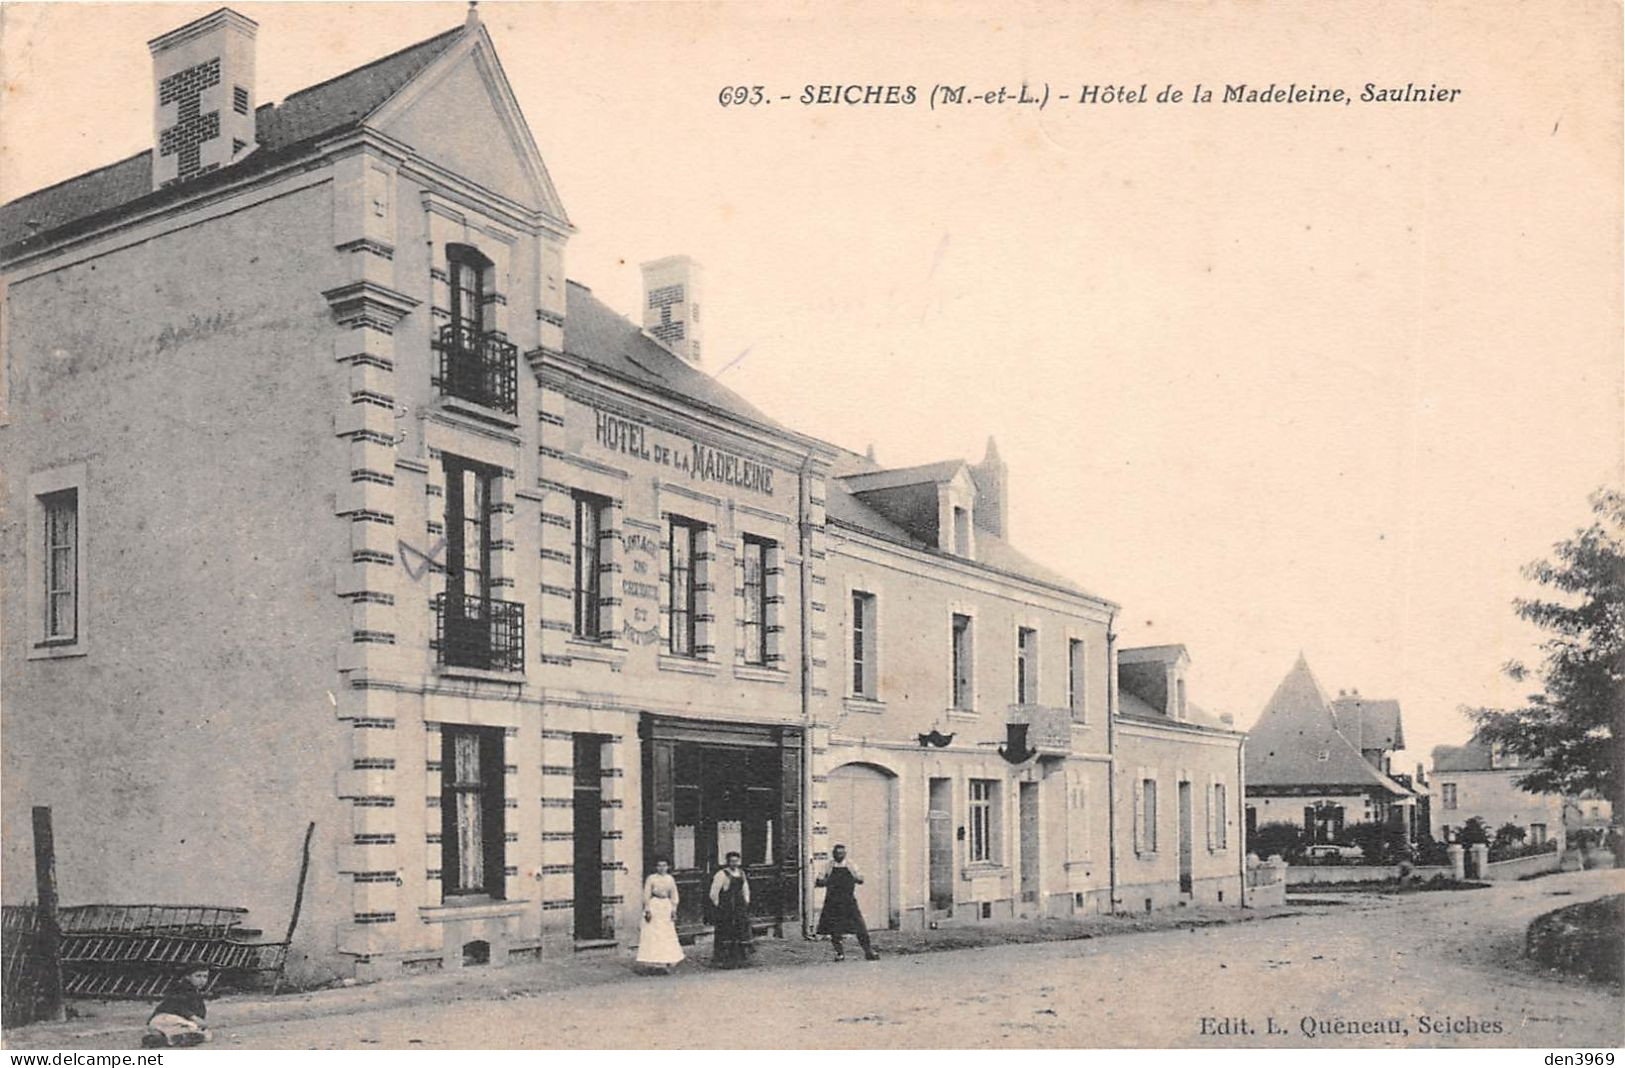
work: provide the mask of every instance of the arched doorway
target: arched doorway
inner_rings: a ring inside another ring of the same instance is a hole
[[[857,899],[868,925],[877,928],[894,927],[897,923],[894,893],[895,874],[893,870],[896,827],[894,776],[880,768],[865,764],[845,764],[833,770],[827,779],[829,803],[827,823],[831,846],[837,843],[847,845],[849,859],[866,881],[857,888]]]

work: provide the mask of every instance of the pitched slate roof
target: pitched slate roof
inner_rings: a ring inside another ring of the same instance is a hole
[[[1493,758],[1491,747],[1475,737],[1462,746],[1441,745],[1432,748],[1433,772],[1504,771],[1527,772],[1539,766],[1539,761],[1517,760],[1514,764],[1511,757],[1498,763]]]
[[[151,149],[16,199],[0,207],[0,249],[9,254],[25,250],[56,230],[75,225],[87,226],[113,220],[121,213],[184,198],[195,191],[270,166],[317,138],[329,136],[357,125],[384,104],[466,31],[464,24],[287,97],[280,105],[262,105],[255,114],[257,148],[230,166],[156,191],[152,188]]]
[[[1397,750],[1405,748],[1400,707],[1397,700],[1373,700],[1350,695],[1339,697],[1331,702],[1331,710],[1337,727],[1357,749]]]
[[[1246,756],[1247,786],[1349,786],[1381,789],[1401,798],[1412,793],[1373,767],[1338,729],[1330,705],[1302,654],[1277,689],[1249,734]]]
[[[640,328],[596,298],[587,286],[573,281],[567,282],[564,344],[566,353],[584,360],[609,373],[657,393],[674,396],[768,428],[789,431],[780,424],[702,370],[692,366],[653,339]]]
[[[1118,690],[1118,714],[1123,718],[1162,725],[1172,724],[1177,726],[1194,727],[1238,733],[1233,725],[1197,706],[1187,703],[1185,721],[1172,719],[1141,698],[1125,689]]]
[[[826,495],[826,514],[832,523],[867,533],[919,551],[958,559],[923,541],[869,506],[847,489],[852,479],[836,477],[828,481]],[[984,530],[977,529],[974,540],[974,562],[993,571],[1039,583],[1067,593],[1096,600],[1105,600],[1062,575],[1034,561],[1002,539]],[[948,461],[911,470],[931,470],[950,465],[957,467],[964,461]]]
[[[881,469],[853,473],[842,476],[848,490],[855,493],[913,485],[942,483],[952,480],[961,469],[968,466],[964,460],[946,460],[932,463],[903,468]]]
[[[1183,644],[1175,643],[1121,648],[1118,652],[1119,663],[1160,662],[1176,660],[1181,656],[1188,656],[1188,651]]]

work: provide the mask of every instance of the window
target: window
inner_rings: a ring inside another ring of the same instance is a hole
[[[743,596],[741,623],[744,647],[744,661],[749,664],[766,666],[768,660],[767,633],[767,582],[769,541],[747,536],[743,540],[742,556],[743,562],[742,590]]]
[[[1136,850],[1141,853],[1155,853],[1157,849],[1157,780],[1153,777],[1143,777],[1138,782],[1136,801]]]
[[[523,671],[523,604],[498,600],[492,597],[493,520],[497,469],[449,454],[444,456],[446,561],[444,594],[436,600],[438,650],[442,665],[514,672]]]
[[[876,632],[876,600],[873,594],[855,590],[852,595],[852,696],[874,699],[877,693],[876,664],[876,648],[878,636]]]
[[[578,492],[574,497],[575,515],[574,558],[575,568],[574,599],[574,635],[579,638],[597,640],[604,637],[602,625],[602,558],[601,541],[603,537],[608,504],[603,498]]]
[[[1326,802],[1321,802],[1311,806],[1306,806],[1304,810],[1305,828],[1310,844],[1334,843],[1342,836],[1345,819],[1345,807]]]
[[[479,728],[445,725],[442,729],[441,763],[442,897],[484,895],[496,899],[504,898],[504,736],[501,728]]]
[[[471,602],[489,599],[490,586],[492,494],[493,469],[448,454],[444,459],[446,482],[447,593]]]
[[[447,251],[452,323],[476,335],[485,333],[486,276],[491,262],[471,247],[460,245],[449,245]]]
[[[517,348],[498,328],[492,310],[499,297],[490,289],[494,274],[492,262],[471,247],[456,244],[447,246],[447,278],[449,293],[449,320],[441,325],[435,345],[440,355],[435,383],[443,394],[512,416],[517,413]]]
[[[1441,786],[1442,800],[1442,807],[1446,810],[1457,810],[1457,786],[1453,783],[1446,783]]]
[[[1537,846],[1544,845],[1547,840],[1547,825],[1540,823],[1532,823],[1529,829],[1529,840],[1531,845]]]
[[[695,567],[697,554],[699,526],[673,517],[669,527],[669,651],[675,656],[696,657],[696,613],[697,583]]]
[[[77,580],[79,543],[77,490],[67,489],[40,497],[44,521],[44,599],[43,638],[45,643],[72,642],[78,638],[78,585]]]
[[[1214,783],[1210,794],[1211,848],[1218,850],[1227,849],[1227,806],[1226,787],[1224,783]]]
[[[951,624],[951,708],[958,710],[972,710],[974,703],[974,695],[972,683],[972,621],[969,615],[953,614]]]
[[[1085,772],[1079,769],[1067,769],[1066,778],[1068,809],[1066,817],[1067,837],[1067,863],[1086,860],[1090,854],[1090,839],[1088,793],[1088,784]]]
[[[1085,645],[1081,639],[1070,639],[1068,645],[1068,704],[1073,719],[1078,722],[1087,721]]]
[[[969,557],[971,553],[970,544],[970,522],[968,510],[963,507],[956,506],[952,509],[954,554],[964,557]]]
[[[995,780],[971,779],[969,783],[969,862],[974,863],[995,863],[998,858],[997,838],[998,832],[997,784]]]
[[[1176,695],[1175,718],[1183,722],[1187,717],[1186,690],[1186,681],[1182,678],[1176,680]]]
[[[1036,629],[1023,627],[1018,629],[1017,648],[1017,691],[1016,700],[1018,704],[1037,704],[1038,634]]]

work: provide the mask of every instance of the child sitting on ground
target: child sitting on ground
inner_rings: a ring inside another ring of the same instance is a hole
[[[204,1023],[207,1011],[203,996],[211,974],[208,966],[200,965],[191,969],[175,981],[170,990],[154,1009],[147,1023],[147,1030],[141,1042],[144,1048],[172,1046],[196,1046],[209,1040],[209,1032]]]

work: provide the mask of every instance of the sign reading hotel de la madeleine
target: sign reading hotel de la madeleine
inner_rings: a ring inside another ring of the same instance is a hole
[[[774,469],[769,465],[680,436],[654,432],[648,427],[636,422],[595,408],[595,442],[604,448],[666,467],[700,481],[712,482],[770,496],[774,494]]]

